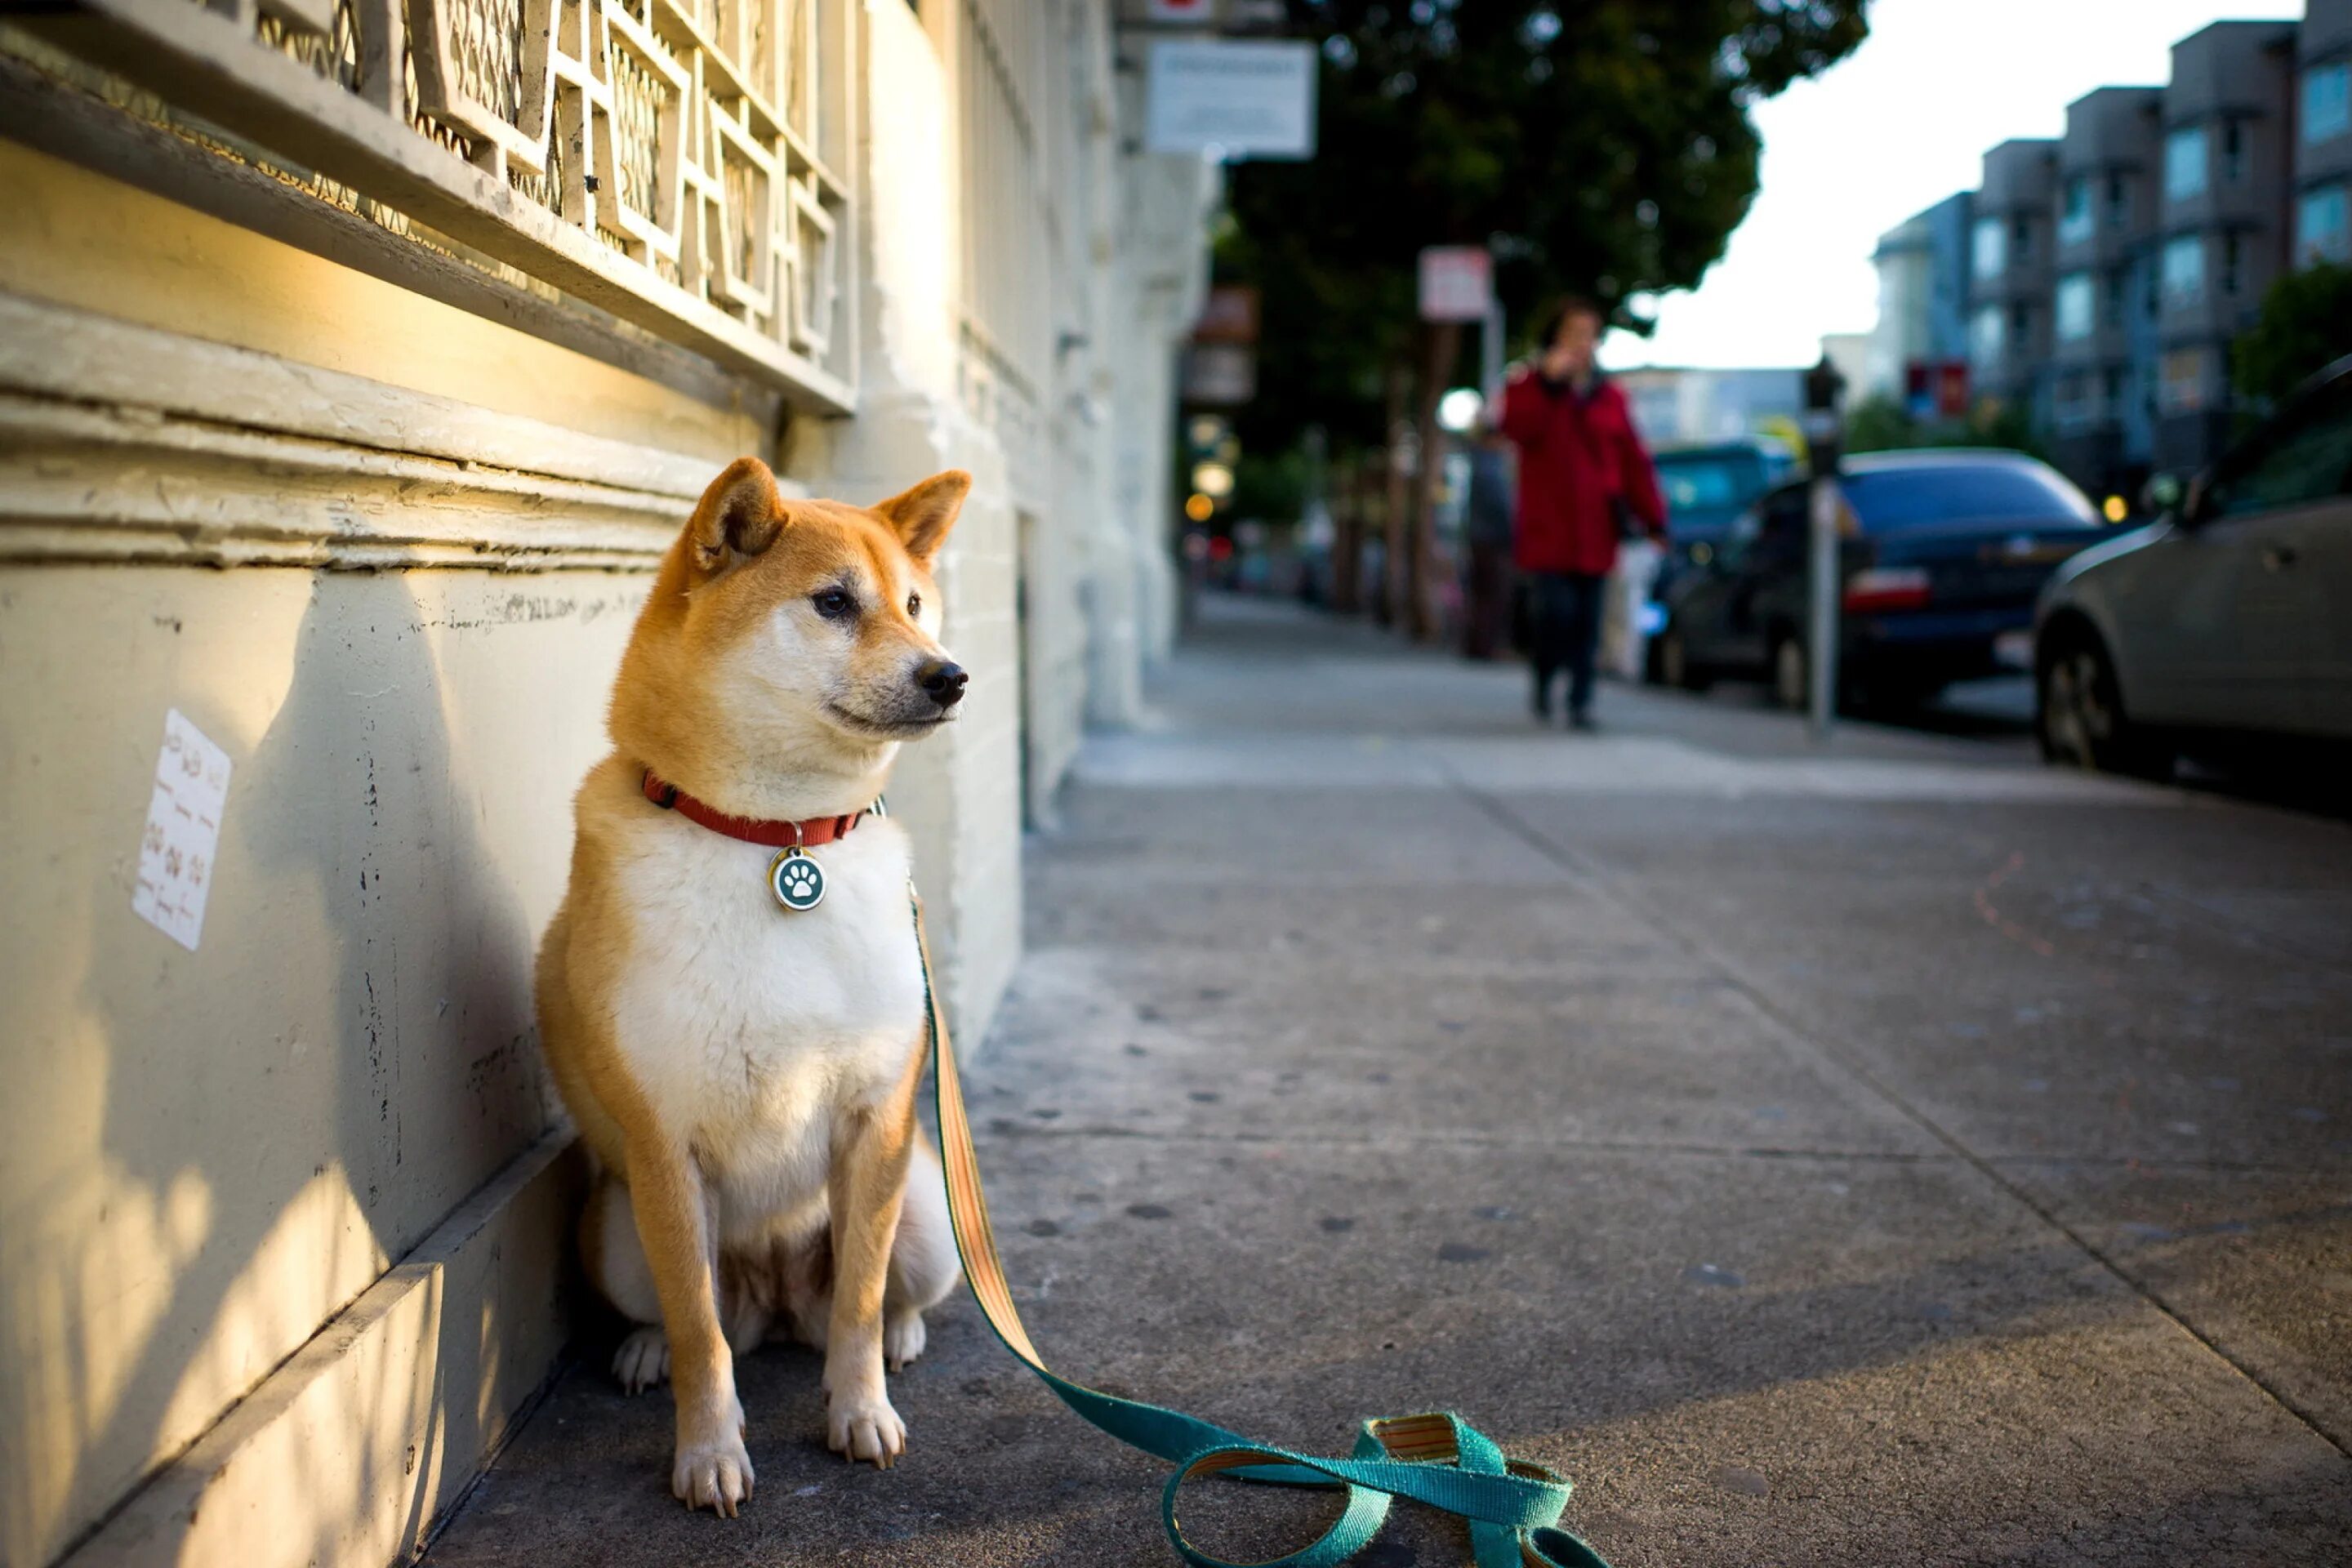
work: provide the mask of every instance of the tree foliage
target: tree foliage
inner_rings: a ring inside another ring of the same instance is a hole
[[[2023,452],[2046,461],[2050,457],[2023,406],[2014,402],[1979,401],[1965,418],[1920,421],[1897,399],[1884,393],[1864,399],[1847,413],[1844,447],[1851,453],[1934,447],[1996,447]]]
[[[1486,244],[1496,258],[1496,288],[1516,336],[1524,337],[1546,298],[1573,289],[1619,309],[1630,295],[1696,285],[1747,211],[1756,191],[1759,146],[1749,108],[1849,54],[1867,34],[1862,0],[1290,0],[1296,31],[1321,41],[1318,155],[1308,163],[1245,163],[1232,172],[1229,226],[1217,249],[1220,278],[1257,285],[1264,299],[1259,396],[1240,420],[1246,446],[1286,446],[1307,423],[1324,423],[1341,447],[1379,439],[1383,368],[1407,359],[1414,321],[1415,256],[1429,244]]]
[[[2266,291],[2256,325],[2238,341],[2232,350],[2233,376],[2239,390],[2247,396],[2273,404],[2283,399],[2308,376],[2352,351],[2352,267],[2322,262],[2282,276]]]

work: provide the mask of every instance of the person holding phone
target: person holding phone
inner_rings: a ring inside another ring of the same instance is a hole
[[[1594,669],[1607,580],[1617,561],[1620,537],[1643,535],[1664,543],[1669,521],[1654,465],[1637,433],[1622,394],[1599,373],[1594,358],[1605,320],[1599,305],[1583,296],[1569,296],[1553,308],[1543,325],[1537,352],[1506,384],[1501,428],[1520,452],[1514,536],[1514,559],[1528,583],[1534,714],[1547,722],[1552,714],[1552,687],[1563,668],[1569,674],[1568,719],[1572,729],[1591,730]]]

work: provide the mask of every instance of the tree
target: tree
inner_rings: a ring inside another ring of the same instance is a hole
[[[1898,398],[1883,393],[1866,397],[1852,408],[1847,416],[1845,432],[1847,450],[1857,454],[1914,447],[1919,443],[1918,425]]]
[[[1995,447],[2019,451],[2047,460],[2048,457],[2022,404],[1981,399],[1963,419],[1921,422],[1893,396],[1881,393],[1864,399],[1847,414],[1845,449],[1851,453],[1934,447]]]
[[[1244,163],[1229,184],[1231,226],[1217,249],[1220,277],[1257,285],[1262,296],[1259,397],[1236,420],[1245,448],[1288,448],[1311,423],[1326,427],[1337,455],[1399,445],[1386,409],[1402,375],[1424,435],[1433,435],[1433,408],[1471,333],[1426,333],[1415,320],[1415,257],[1429,244],[1486,245],[1495,257],[1497,294],[1523,338],[1545,299],[1569,289],[1593,295],[1632,325],[1622,302],[1634,294],[1694,285],[1717,258],[1755,195],[1759,142],[1748,113],[1754,103],[1843,58],[1867,35],[1860,0],[1290,0],[1295,30],[1321,41],[1318,155],[1308,163]]]
[[[2235,343],[2232,352],[2232,375],[2240,393],[2271,405],[2283,399],[2308,376],[2352,351],[2352,266],[2322,262],[2280,276],[2265,293],[2256,325]]]

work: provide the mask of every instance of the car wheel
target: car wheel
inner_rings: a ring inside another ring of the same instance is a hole
[[[2045,760],[2090,771],[2152,777],[2168,776],[2172,759],[2156,741],[2126,716],[2112,659],[2096,635],[2079,629],[2061,632],[2041,661],[2038,682],[2037,731]]]
[[[1656,679],[1659,684],[1692,691],[1705,691],[1710,682],[1690,660],[1687,647],[1680,631],[1670,625],[1659,635],[1655,644]]]
[[[1804,647],[1794,634],[1785,632],[1774,642],[1771,657],[1772,692],[1776,704],[1784,710],[1801,712],[1809,710],[1811,700],[1811,682],[1809,662]]]

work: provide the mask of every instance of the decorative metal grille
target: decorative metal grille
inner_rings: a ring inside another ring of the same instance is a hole
[[[787,389],[803,405],[845,413],[854,392],[846,334],[835,331],[845,259],[835,239],[846,213],[847,106],[821,89],[846,63],[852,0],[82,0],[79,13],[52,29],[57,41],[231,131],[539,277]]]

